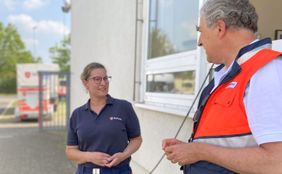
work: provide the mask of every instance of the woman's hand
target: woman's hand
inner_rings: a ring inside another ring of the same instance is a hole
[[[122,162],[122,161],[126,159],[126,155],[125,157],[124,153],[120,152],[118,153],[116,153],[109,158],[108,159],[109,163],[104,166],[106,166],[110,168],[117,165]]]
[[[105,167],[103,166],[107,166],[107,164],[111,161],[110,158],[111,156],[108,154],[100,152],[87,152],[88,160],[86,160],[97,165]]]

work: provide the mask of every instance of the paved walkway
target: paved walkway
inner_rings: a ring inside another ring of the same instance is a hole
[[[10,107],[11,103],[15,100],[15,96],[6,96],[0,95],[0,165],[0,174],[73,174],[75,173],[75,166],[66,157],[64,152],[66,139],[66,130],[39,131],[38,123],[34,121],[24,122],[18,122],[13,114],[14,110]]]
[[[38,128],[0,128],[0,173],[3,174],[65,174],[75,174],[75,166],[66,158],[64,153],[65,143],[65,131],[39,131]]]
[[[76,165],[66,158],[64,152],[65,146],[66,132],[61,130],[51,131],[41,131],[37,128],[0,128],[0,174],[66,174],[75,174]],[[131,165],[135,174],[147,174],[142,168],[132,161]]]
[[[66,134],[66,130],[61,130],[39,131],[37,122],[32,121],[26,122],[18,122],[13,114],[13,110],[7,108],[15,97],[12,96],[4,97],[0,95],[0,164],[0,174],[71,174],[75,174],[76,166],[66,158],[65,153]],[[134,174],[149,174],[144,169],[132,161],[131,165],[134,172]]]

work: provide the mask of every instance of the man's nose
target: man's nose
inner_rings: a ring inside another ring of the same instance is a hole
[[[201,36],[200,36],[197,43],[200,48],[202,45],[203,45],[201,40]]]

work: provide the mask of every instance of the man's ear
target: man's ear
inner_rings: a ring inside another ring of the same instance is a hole
[[[226,30],[227,28],[225,22],[222,20],[218,20],[217,23],[218,36],[221,38],[226,34]]]

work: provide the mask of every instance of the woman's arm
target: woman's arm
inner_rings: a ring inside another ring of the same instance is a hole
[[[141,145],[142,141],[142,137],[140,136],[133,138],[129,140],[129,143],[125,150],[122,152],[117,153],[111,156],[110,161],[112,161],[108,164],[106,166],[110,167],[118,165],[119,163],[130,157],[133,153],[137,151]]]
[[[65,151],[67,158],[77,163],[78,164],[88,163],[87,162],[93,163],[100,166],[106,166],[106,165],[109,161],[110,155],[106,154],[107,153],[97,152],[83,152],[78,149],[78,146],[66,146],[66,150]]]
[[[125,157],[126,160],[129,157],[138,150],[141,145],[142,141],[142,137],[140,136],[135,138],[130,139],[128,146],[126,148],[123,153],[124,153]]]

